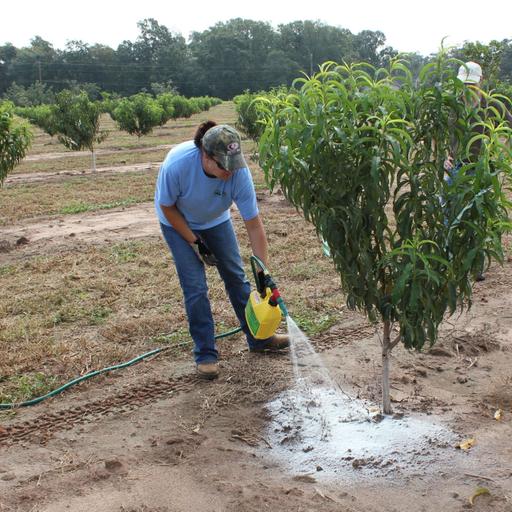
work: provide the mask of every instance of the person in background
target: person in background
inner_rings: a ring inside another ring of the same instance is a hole
[[[481,112],[485,111],[488,107],[487,100],[482,97],[482,92],[480,88],[483,80],[483,75],[481,67],[477,62],[469,61],[459,67],[457,78],[463,82],[466,86],[471,87],[474,94],[467,95],[463,98],[470,112],[470,122],[474,124],[472,136],[484,133],[485,128],[483,123],[476,123],[481,118]],[[481,149],[482,141],[478,139],[471,145],[470,152],[466,160],[462,160],[456,159],[456,155],[460,153],[460,149],[455,142],[452,144],[450,153],[445,160],[444,164],[444,168],[447,172],[446,181],[450,184],[463,166],[477,159]],[[496,108],[511,127],[512,125],[512,117],[503,104],[497,103]],[[476,277],[476,281],[482,281],[486,279],[483,270]]]
[[[471,105],[467,105],[475,109],[480,108],[481,94],[480,88],[483,79],[482,68],[478,63],[470,61],[459,67],[457,78],[463,82],[467,86],[473,86],[475,94],[470,100],[474,103]],[[451,154],[447,156],[444,165],[445,170],[448,172],[447,181],[451,182],[453,178],[462,165],[462,162],[454,162],[454,156],[459,149],[454,141],[451,148]],[[472,155],[476,155],[480,152],[481,143],[473,145],[472,150]],[[475,117],[474,113],[471,117]]]
[[[230,214],[230,206],[235,203],[245,224],[253,254],[259,257],[266,266],[268,259],[268,243],[257,205],[255,191],[251,175],[241,150],[241,140],[237,131],[228,125],[218,125],[212,121],[207,121],[198,126],[194,139],[180,144],[170,150],[160,168],[155,191],[155,207],[163,236],[172,254],[184,297],[190,333],[194,342],[194,351],[197,373],[200,378],[213,379],[219,375],[218,356],[214,335],[214,323],[208,295],[205,266],[216,266],[224,284],[231,303],[252,352],[279,351],[289,346],[288,336],[277,334],[267,340],[257,340],[251,334],[245,319],[245,307],[250,294],[250,284],[244,272],[237,239],[233,227]]]

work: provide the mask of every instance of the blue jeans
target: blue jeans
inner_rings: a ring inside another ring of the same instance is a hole
[[[208,289],[204,264],[198,257],[188,242],[182,238],[177,231],[170,227],[161,223],[161,230],[174,259],[181,287],[184,295],[185,307],[189,324],[189,330],[194,343],[195,363],[215,362],[218,358],[218,353],[215,342],[214,325],[208,294]],[[201,237],[218,260],[217,269],[224,283],[230,301],[250,347],[255,348],[261,347],[268,340],[256,340],[251,334],[245,318],[245,307],[249,297],[251,288],[244,272],[238,244],[231,221],[231,219],[212,228],[204,230],[193,230]]]
[[[446,175],[445,180],[450,186],[460,171],[463,165],[464,165],[463,162],[457,161],[449,171],[447,171],[447,177]],[[475,174],[471,172],[467,174],[470,175]]]

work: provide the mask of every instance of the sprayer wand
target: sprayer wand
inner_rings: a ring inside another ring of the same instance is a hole
[[[252,255],[250,258],[251,265],[256,286],[258,292],[263,299],[266,295],[266,290],[268,287],[272,291],[272,295],[268,303],[273,306],[279,306],[284,317],[288,317],[289,313],[277,287],[264,263],[256,256]]]

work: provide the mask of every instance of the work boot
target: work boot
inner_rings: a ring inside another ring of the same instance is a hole
[[[485,276],[483,272],[481,272],[477,274],[476,279],[475,277],[476,282],[481,282],[485,280]]]
[[[219,374],[219,368],[217,362],[206,362],[204,363],[198,363],[196,366],[196,372],[198,376],[203,379],[210,380],[216,379]]]
[[[289,336],[285,334],[275,334],[265,343],[260,346],[256,347],[249,347],[250,352],[262,353],[263,352],[278,352],[289,347]]]

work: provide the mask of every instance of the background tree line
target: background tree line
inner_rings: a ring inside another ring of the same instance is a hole
[[[287,85],[303,71],[310,75],[318,70],[320,64],[329,60],[351,62],[364,61],[376,66],[385,66],[397,51],[387,45],[383,32],[366,30],[354,35],[347,29],[324,24],[318,21],[298,21],[279,25],[275,30],[269,23],[238,18],[216,24],[204,31],[192,33],[189,43],[180,33],[173,33],[154,19],[146,19],[137,23],[140,33],[135,42],[125,40],[115,49],[99,44],[90,45],[81,41],[70,41],[63,50],[55,49],[52,44],[38,36],[34,37],[29,47],[17,48],[9,43],[0,46],[0,95],[20,105],[28,105],[52,102],[52,95],[61,90],[76,87],[87,91],[91,99],[99,99],[101,90],[126,96],[143,91],[159,94],[165,92],[177,92],[188,97],[205,95],[229,99],[246,90],[254,91],[265,90],[281,85]],[[466,43],[463,47],[452,50],[453,56],[466,60],[472,58],[483,64],[484,70],[493,80],[512,81],[512,40],[492,41],[488,46],[477,43]],[[412,52],[407,58],[417,70],[430,58]]]
[[[116,50],[100,44],[90,45],[81,41],[70,41],[63,50],[55,49],[50,42],[36,36],[29,47],[17,48],[8,43],[0,47],[0,94],[4,94],[14,83],[25,88],[37,83],[58,91],[76,84],[91,84],[90,93],[96,90],[115,92],[123,96],[133,94],[142,90],[151,91],[154,83],[161,87],[173,87],[186,96],[214,96],[228,99],[247,89],[257,90],[288,83],[302,71],[310,73],[316,70],[319,64],[327,60],[365,60],[377,65],[395,51],[385,46],[385,36],[381,32],[363,31],[355,35],[346,29],[326,25],[316,21],[299,21],[279,26],[276,31],[269,23],[242,19],[235,19],[220,23],[202,32],[194,32],[188,43],[182,35],[173,33],[153,19],[146,19],[138,23],[140,34],[135,42],[123,41]],[[39,85],[41,94],[45,90]]]

